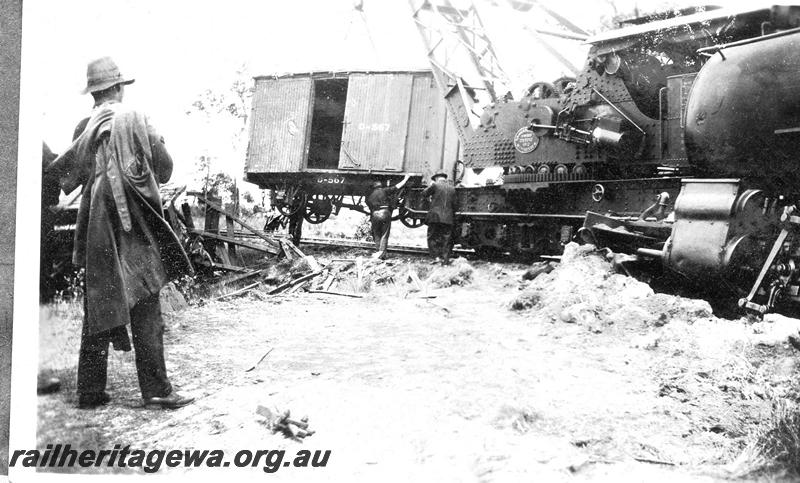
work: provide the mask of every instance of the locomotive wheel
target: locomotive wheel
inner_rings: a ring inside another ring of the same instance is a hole
[[[424,224],[424,220],[421,218],[416,218],[402,206],[400,206],[398,215],[401,223],[407,227],[412,228],[419,228]]]
[[[277,204],[276,207],[281,214],[287,217],[290,217],[296,214],[300,208],[306,204],[305,194],[300,186],[288,186],[285,191],[285,202]]]
[[[328,219],[332,213],[333,207],[331,200],[327,195],[319,194],[314,194],[306,198],[304,212],[303,216],[306,221],[312,224],[318,224],[322,223]]]

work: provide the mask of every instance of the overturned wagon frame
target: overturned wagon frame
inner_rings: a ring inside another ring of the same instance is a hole
[[[440,170],[454,174],[459,152],[459,141],[432,73],[428,71],[339,71],[256,77],[245,172],[245,180],[272,191],[273,205],[285,216],[301,215],[309,223],[322,223],[343,207],[365,213],[363,199],[373,182],[396,183],[405,174],[412,174],[412,185]],[[400,212],[393,217],[412,227],[419,226],[421,221],[400,205]]]

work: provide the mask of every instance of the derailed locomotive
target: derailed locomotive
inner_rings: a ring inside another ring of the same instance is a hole
[[[797,210],[800,188],[800,8],[791,6],[737,10],[711,8],[669,18],[633,20],[628,26],[589,38],[590,51],[582,71],[574,78],[534,83],[520,100],[505,100],[486,106],[476,127],[471,128],[463,95],[455,88],[447,98],[459,106],[464,166],[469,170],[502,169],[502,180],[486,186],[459,188],[462,221],[459,232],[461,243],[478,248],[537,254],[554,253],[575,237],[620,251],[627,251],[691,282],[742,295],[739,305],[763,314],[782,300],[800,301],[800,214]],[[414,197],[406,198],[412,213],[422,213],[414,208]]]
[[[532,255],[557,254],[574,238],[636,255],[638,260],[694,283],[741,297],[739,305],[762,314],[783,301],[800,301],[800,240],[797,236],[800,213],[794,214],[800,197],[798,160],[800,145],[800,8],[791,5],[746,9],[706,8],[628,21],[625,27],[589,38],[590,50],[583,68],[576,77],[533,83],[519,101],[507,97],[483,107],[479,122],[474,122],[470,87],[454,86],[445,95],[450,123],[459,136],[459,163],[429,162],[450,168],[460,196],[459,222],[455,234],[457,242],[481,252],[507,252]],[[305,179],[285,177],[279,205],[288,210],[306,209],[306,220],[336,207],[337,199],[327,194],[299,195],[311,185]],[[410,226],[419,226],[425,215],[425,202],[411,182],[398,215]],[[343,150],[337,156],[340,166],[366,179],[395,173],[349,165]],[[265,187],[280,188],[255,171],[248,152],[247,178]],[[402,171],[424,175],[403,165]]]

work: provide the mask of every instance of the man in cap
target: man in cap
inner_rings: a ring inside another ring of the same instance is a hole
[[[435,257],[434,263],[440,262],[444,265],[448,265],[453,244],[452,235],[458,201],[455,188],[448,183],[446,173],[439,171],[432,176],[432,183],[422,192],[422,196],[431,198],[426,220],[427,228],[427,241],[430,255]]]
[[[372,190],[366,199],[366,203],[370,211],[371,230],[376,249],[373,258],[384,259],[386,254],[391,225],[391,217],[395,202],[395,196],[398,190],[402,189],[411,177],[407,174],[404,179],[394,186],[386,187],[379,181],[372,182]]]
[[[195,398],[185,397],[174,391],[167,376],[163,346],[164,325],[160,309],[159,291],[169,281],[193,271],[178,239],[164,218],[158,184],[168,181],[172,172],[172,160],[165,148],[163,138],[156,133],[145,115],[122,106],[124,87],[135,81],[123,76],[111,58],[104,57],[88,63],[86,92],[94,97],[94,108],[90,117],[81,121],[76,129],[73,144],[49,166],[48,171],[57,176],[65,194],[82,185],[82,197],[78,213],[74,239],[73,264],[85,270],[84,313],[77,379],[78,407],[88,409],[107,404],[111,396],[105,391],[109,343],[117,350],[131,350],[126,325],[131,328],[139,386],[146,407],[175,409],[191,403]]]

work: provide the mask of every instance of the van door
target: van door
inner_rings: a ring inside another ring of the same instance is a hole
[[[313,82],[310,77],[303,78],[257,78],[252,103],[252,112],[250,124],[250,136],[245,169],[246,173],[270,173],[297,172],[303,170],[308,152],[308,141],[313,93]]]
[[[339,164],[341,170],[352,170],[398,172],[403,170],[412,88],[412,74],[378,74],[360,73],[350,75]]]

